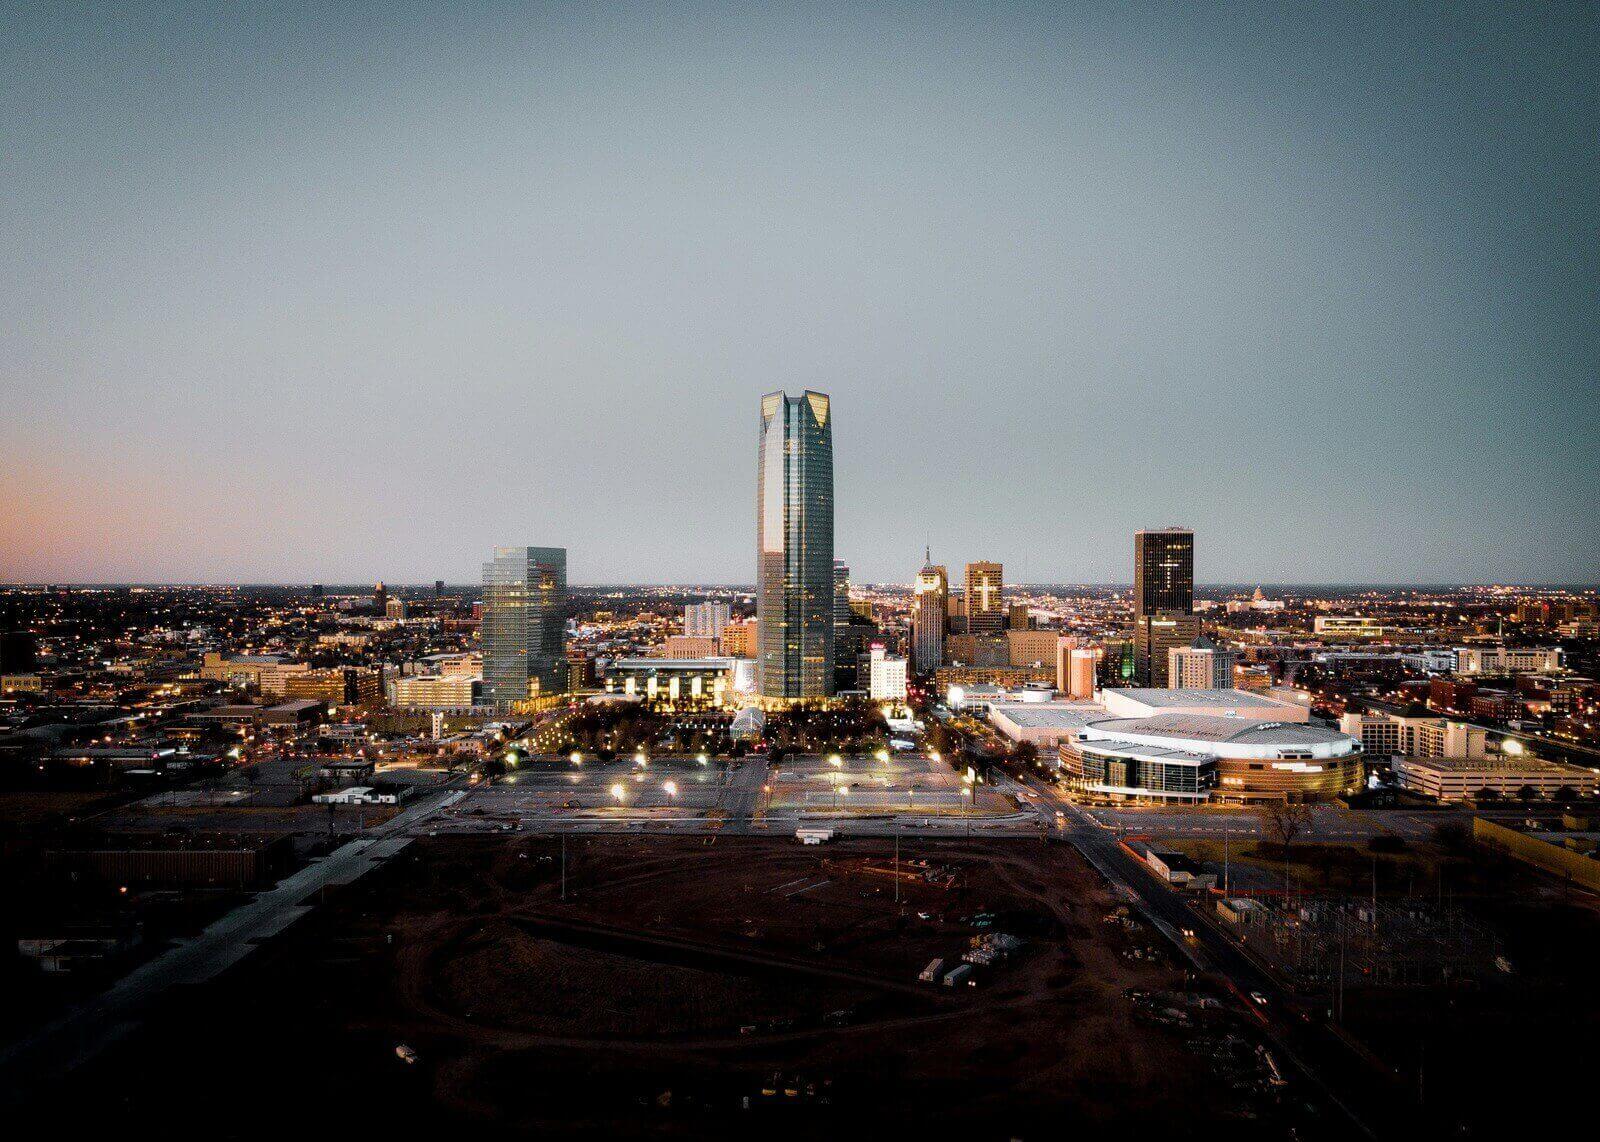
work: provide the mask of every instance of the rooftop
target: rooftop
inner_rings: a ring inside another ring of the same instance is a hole
[[[1263,746],[1311,746],[1347,740],[1349,736],[1338,731],[1304,723],[1243,720],[1225,716],[1198,714],[1169,713],[1140,718],[1120,718],[1096,720],[1088,723],[1094,730],[1113,735],[1162,736],[1178,739]]]
[[[1577,777],[1587,778],[1591,776],[1587,770],[1525,756],[1518,758],[1505,757],[1472,759],[1466,758],[1420,758],[1408,757],[1397,760],[1405,766],[1432,769],[1440,772],[1461,773],[1527,773],[1534,774],[1569,773]]]
[[[1097,704],[1081,703],[1056,703],[1044,704],[1015,703],[999,705],[992,708],[992,716],[1002,717],[1020,728],[1029,729],[1070,729],[1081,728],[1105,716],[1105,709]]]
[[[1151,706],[1171,708],[1182,707],[1212,707],[1220,705],[1255,708],[1268,711],[1287,704],[1252,692],[1235,689],[1110,688],[1107,693],[1119,695]]]

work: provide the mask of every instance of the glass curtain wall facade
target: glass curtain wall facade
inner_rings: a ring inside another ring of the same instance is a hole
[[[834,692],[833,454],[829,396],[808,390],[794,399],[779,391],[762,397],[758,466],[758,690],[763,698],[786,700],[822,697]]]
[[[568,668],[565,653],[567,553],[565,548],[510,547],[495,549],[493,559],[485,564],[481,637],[483,652],[483,699],[487,703],[499,706],[568,690]]]

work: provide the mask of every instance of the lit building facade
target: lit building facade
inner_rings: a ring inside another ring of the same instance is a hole
[[[1194,617],[1194,532],[1181,527],[1155,530],[1140,530],[1135,533],[1134,572],[1134,639],[1136,676],[1146,685],[1156,687],[1167,686],[1168,652],[1174,647],[1185,646],[1199,636],[1199,622]]]
[[[731,610],[729,604],[711,601],[689,605],[684,608],[684,632],[685,637],[720,639],[724,630],[731,620]]]
[[[762,397],[758,467],[758,581],[757,588],[758,652],[757,681],[760,695],[767,700],[792,700],[823,697],[834,692],[833,467],[832,423],[829,396],[807,390],[795,399],[777,391]]]
[[[1237,656],[1202,636],[1186,647],[1169,647],[1167,654],[1168,665],[1165,685],[1171,689],[1231,689],[1234,684],[1234,672]]]
[[[500,706],[567,691],[569,683],[565,649],[567,553],[565,548],[529,547],[496,548],[492,560],[484,565],[484,590],[481,635],[483,651],[483,697],[486,703]]]
[[[912,612],[913,639],[912,644],[912,663],[918,674],[928,674],[937,670],[944,663],[945,633],[949,589],[947,571],[943,566],[931,564],[931,551],[925,553],[925,563],[914,581]]]
[[[1135,533],[1134,599],[1136,615],[1162,612],[1192,613],[1194,600],[1194,532],[1183,527],[1154,530],[1140,530]]]
[[[874,644],[870,653],[869,697],[874,701],[885,701],[904,702],[907,696],[908,674],[908,664],[904,658],[888,656],[883,646]]]
[[[967,631],[972,634],[997,634],[1007,627],[1007,612],[1002,602],[1003,568],[999,562],[969,562],[966,567],[965,592]]]

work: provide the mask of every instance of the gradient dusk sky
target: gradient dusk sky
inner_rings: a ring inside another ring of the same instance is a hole
[[[1197,577],[1228,582],[1593,581],[1600,578],[1600,12],[1596,5],[897,5],[136,5],[24,3],[0,12],[0,581],[473,581],[494,544],[565,545],[574,582],[753,582],[758,396],[776,388],[830,392],[835,420],[838,554],[865,580],[909,580],[928,542],[939,561],[1002,560],[1009,581],[1128,581],[1134,528],[1178,523],[1197,529]]]

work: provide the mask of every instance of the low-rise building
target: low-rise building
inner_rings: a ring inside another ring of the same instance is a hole
[[[725,657],[673,659],[651,657],[614,659],[605,667],[603,680],[604,692],[653,702],[720,708],[746,706],[754,694],[754,663],[750,660]]]
[[[392,685],[391,701],[398,709],[439,711],[468,710],[474,706],[479,679],[465,674],[441,675],[415,675],[397,678]]]
[[[1583,796],[1592,795],[1600,786],[1600,781],[1591,771],[1532,758],[1501,755],[1491,758],[1396,757],[1393,767],[1400,784],[1405,789],[1444,801],[1459,801],[1474,797],[1482,790],[1493,790],[1497,795],[1514,797],[1527,787],[1540,797],[1550,797],[1564,788]]]
[[[409,790],[406,786],[353,786],[347,788],[314,795],[312,799],[315,803],[345,805],[397,805]]]
[[[1044,701],[1038,702],[1008,701],[990,701],[987,718],[998,732],[1014,742],[1032,744],[1042,750],[1056,748],[1061,741],[1074,735],[1092,721],[1104,719],[1107,715],[1104,707],[1094,703]]]
[[[720,635],[715,637],[707,636],[672,635],[652,651],[653,656],[672,659],[707,659],[721,656],[721,642]]]
[[[1500,646],[1487,647],[1458,647],[1455,651],[1457,673],[1468,674],[1554,673],[1563,670],[1564,658],[1562,649],[1558,647],[1523,648]]]

